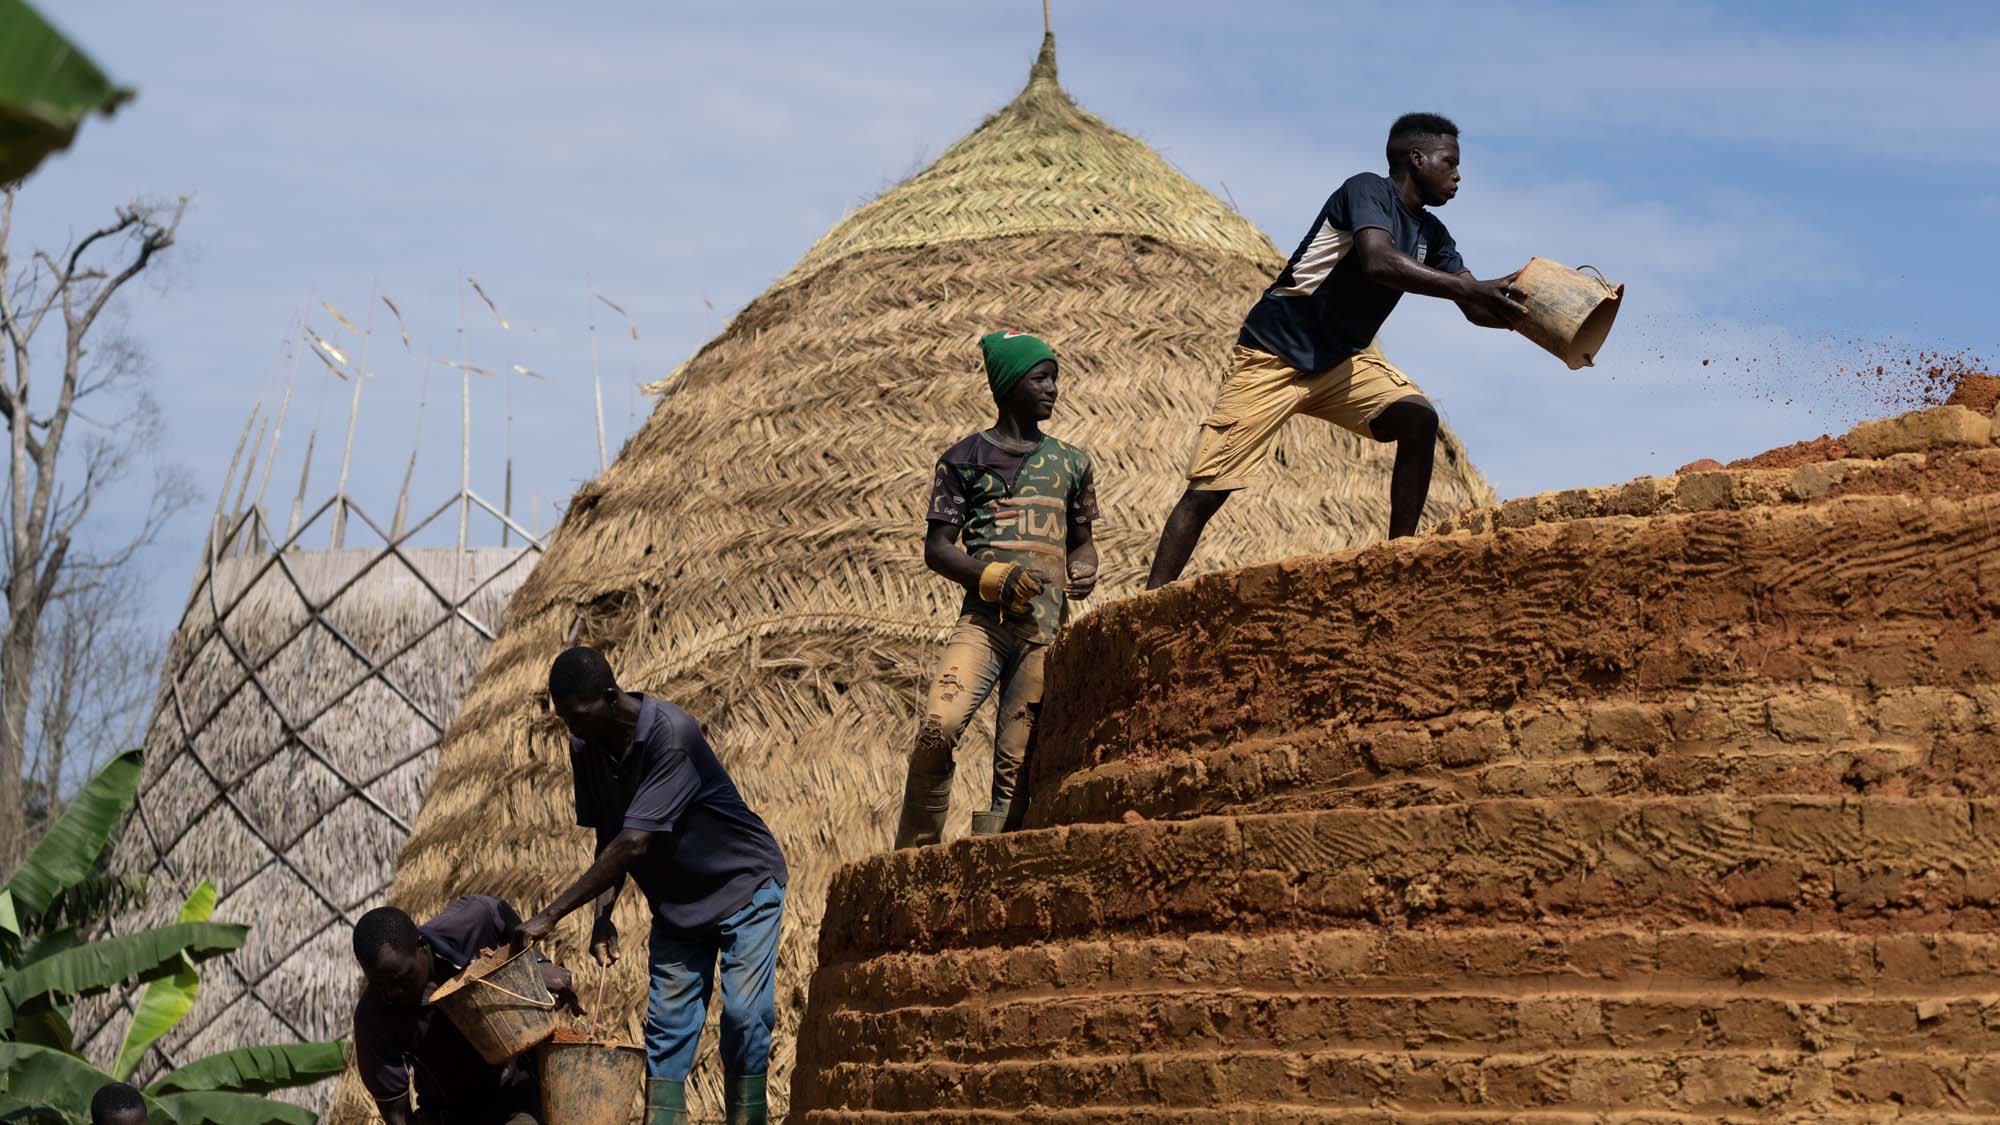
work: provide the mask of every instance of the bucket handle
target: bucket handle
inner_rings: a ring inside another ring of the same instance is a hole
[[[558,1004],[552,999],[546,1003],[534,998],[522,995],[495,983],[483,975],[472,979],[471,983],[482,985],[541,1010],[554,1010]],[[531,951],[532,947],[526,947],[495,968],[502,968],[526,953]]]
[[[485,979],[481,978],[474,982],[494,990],[506,996],[519,1000],[532,1007],[542,1010],[552,1010],[557,1006],[555,1001],[543,1002],[534,998],[522,995]]]
[[[1615,287],[1597,266],[1586,264],[1576,267],[1577,272],[1588,271],[1596,275],[1596,279],[1608,291],[1615,291]]]

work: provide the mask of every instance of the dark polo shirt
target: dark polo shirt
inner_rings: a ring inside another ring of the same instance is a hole
[[[596,830],[599,852],[624,828],[655,833],[647,852],[629,870],[660,923],[679,929],[696,929],[719,922],[744,907],[765,881],[788,882],[787,867],[776,840],[762,820],[748,808],[692,717],[672,703],[632,692],[642,708],[630,746],[609,749],[570,739],[578,825]]]
[[[369,1093],[380,1102],[396,1101],[407,1093],[414,1074],[420,1103],[428,1116],[446,1108],[461,1110],[461,1119],[471,1121],[477,1116],[475,1111],[504,1098],[507,1079],[502,1067],[489,1065],[441,1011],[427,1002],[416,1005],[393,1005],[384,1001],[373,987],[363,989],[353,1013],[356,1068]],[[505,944],[509,930],[520,921],[516,912],[505,901],[486,895],[470,895],[454,900],[419,930],[433,951],[432,987],[440,985],[457,975],[481,950]]]

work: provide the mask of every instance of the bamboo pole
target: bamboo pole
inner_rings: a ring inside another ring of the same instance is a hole
[[[587,299],[587,325],[590,342],[597,445],[599,456],[599,469],[601,475],[608,466],[599,360],[598,342],[595,327],[594,302],[595,292],[586,275]]]
[[[354,385],[340,471],[336,488],[336,506],[330,543],[331,548],[339,550],[343,543],[347,512],[346,489],[349,475],[361,393],[366,378],[369,349],[372,338],[373,307],[375,303],[371,294],[367,326],[363,332],[358,362],[353,369]]]
[[[471,506],[470,493],[470,372],[469,353],[465,332],[465,300],[466,278],[462,272],[459,290],[458,333],[461,349],[461,410],[462,432],[461,455],[461,480],[453,589],[452,595],[455,604],[463,592],[465,555]]]

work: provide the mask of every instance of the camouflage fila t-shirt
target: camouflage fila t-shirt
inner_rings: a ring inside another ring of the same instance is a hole
[[[936,466],[927,520],[960,527],[960,539],[967,553],[980,561],[1019,563],[1035,571],[1045,582],[1031,609],[1038,641],[1052,641],[1064,617],[1068,528],[1095,522],[1098,514],[1091,464],[1087,453],[1048,435],[1028,447],[1005,442],[987,430],[959,441],[943,453]],[[997,618],[998,608],[968,591],[963,612]]]

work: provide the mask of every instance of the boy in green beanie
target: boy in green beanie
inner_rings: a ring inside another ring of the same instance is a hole
[[[925,561],[932,570],[966,588],[964,604],[930,693],[911,761],[895,847],[940,843],[948,809],[956,743],[971,715],[997,687],[1000,697],[995,737],[991,807],[973,815],[973,834],[997,833],[1005,822],[1039,709],[1045,653],[1066,615],[1066,599],[1087,597],[1096,582],[1097,557],[1091,534],[1098,515],[1090,458],[1081,450],[1042,433],[1039,424],[1051,417],[1058,396],[1056,355],[1043,340],[1020,332],[993,332],[980,339],[988,382],[999,410],[996,423],[948,448],[937,462],[928,514]]]

